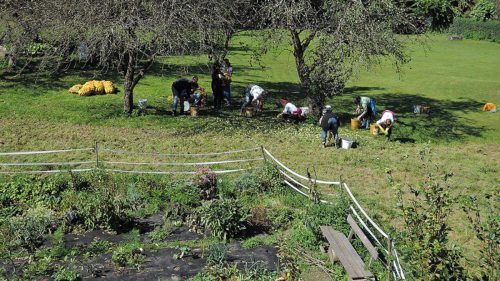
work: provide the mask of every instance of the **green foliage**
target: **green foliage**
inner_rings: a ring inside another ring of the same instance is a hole
[[[226,259],[227,247],[225,244],[212,244],[214,245],[209,245],[207,249],[208,253],[206,257],[207,259],[207,263],[210,265],[224,265]]]
[[[261,190],[261,184],[257,179],[255,174],[253,173],[243,173],[234,180],[234,186],[241,192],[250,193],[254,193],[254,194]]]
[[[235,237],[241,233],[246,227],[247,219],[250,217],[249,210],[242,208],[237,200],[231,199],[217,199],[205,203],[196,211],[200,218],[201,225],[209,230],[213,236],[226,241],[227,239]]]
[[[278,230],[287,228],[293,220],[294,218],[294,213],[291,209],[284,207],[286,208],[275,208],[271,209],[268,213],[268,217],[271,223],[271,226],[273,230]]]
[[[291,231],[290,236],[292,241],[303,247],[307,248],[311,250],[319,248],[318,247],[318,240],[310,230],[305,226],[303,222],[298,221],[293,225]]]
[[[140,234],[139,230],[135,229],[126,235],[123,241],[113,250],[112,255],[112,261],[117,265],[123,267],[133,267],[139,269],[144,261],[145,258],[143,254],[143,246],[140,240]]]
[[[79,272],[72,268],[65,267],[60,265],[56,265],[55,272],[52,276],[52,278],[56,281],[74,281],[81,280]]]
[[[176,249],[180,252],[175,254],[174,254],[172,258],[176,260],[178,259],[182,259],[184,257],[189,256],[187,255],[191,254],[191,248],[187,246],[177,246]]]
[[[424,21],[428,28],[435,30],[439,30],[445,28],[451,24],[454,17],[454,13],[452,3],[450,0],[416,0],[413,5],[412,8],[413,13],[422,20]]]
[[[427,149],[420,151],[419,156],[422,161],[420,165],[427,173],[424,181],[419,186],[409,188],[413,198],[406,203],[403,199],[402,190],[396,185],[399,202],[406,228],[403,237],[404,243],[401,247],[403,254],[408,255],[405,260],[409,263],[408,267],[416,279],[429,280],[464,280],[466,276],[461,264],[462,255],[460,249],[453,245],[448,245],[448,235],[450,230],[447,219],[450,214],[452,204],[454,200],[450,195],[450,188],[448,181],[453,173],[443,173],[438,166],[433,164],[429,158],[431,152]]]
[[[14,217],[9,220],[8,225],[10,231],[13,235],[15,245],[22,247],[33,253],[37,247],[43,242],[49,229],[55,221],[54,213],[50,210],[41,206],[36,206],[36,207],[28,209],[25,214]]]
[[[494,18],[496,14],[496,10],[495,3],[491,0],[478,0],[469,15],[469,16],[477,21],[486,21]]]
[[[463,208],[467,215],[468,219],[472,226],[476,237],[480,242],[480,249],[481,255],[480,259],[481,273],[479,280],[498,280],[500,276],[500,215],[495,210],[499,203],[499,198],[491,195],[487,197],[486,203],[487,201],[485,215],[481,215],[479,205],[475,196],[471,196],[464,201]]]
[[[105,240],[96,239],[96,237],[86,248],[84,254],[84,256],[88,258],[97,256],[103,254],[108,253],[112,250],[113,243]]]
[[[467,39],[481,40],[485,40],[500,43],[500,20],[494,20],[483,22],[470,19],[460,18],[456,18],[453,23],[447,31],[451,34],[457,34],[462,36]]]
[[[51,242],[50,255],[53,257],[61,257],[67,254],[68,250],[65,245],[63,239],[64,234],[63,227],[59,227],[52,235],[50,238]]]
[[[152,242],[157,243],[164,242],[167,237],[168,237],[169,233],[166,229],[156,229],[154,230],[148,234],[148,235]]]
[[[170,186],[166,187],[165,195],[166,195],[168,201],[174,204],[178,204],[182,206],[191,207],[196,207],[200,205],[201,201],[200,192],[197,186],[189,185],[184,182],[173,182]]]
[[[346,221],[347,216],[349,213],[349,201],[345,196],[341,196],[334,204],[311,204],[308,208],[305,215],[304,219],[304,223],[309,231],[313,234],[317,242],[325,240],[324,239],[320,229],[320,225],[326,225],[330,226],[336,230],[340,231],[346,234],[349,232],[349,227]]]
[[[24,177],[16,177],[9,181],[0,183],[0,206],[8,207],[9,206],[19,204],[24,204],[31,206],[41,203],[47,206],[56,206],[60,201],[61,192],[68,187],[67,179],[61,176],[57,176],[44,178],[32,177]]]
[[[259,236],[255,236],[243,241],[242,246],[245,249],[250,249],[258,247],[264,244],[263,238]]]
[[[63,208],[67,210],[74,210],[76,213],[76,222],[80,224],[86,229],[90,230],[99,228],[106,229],[111,229],[127,219],[127,211],[132,209],[133,207],[125,196],[112,187],[102,187],[93,191],[71,192],[67,193],[62,203]]]
[[[203,167],[199,167],[194,176],[193,180],[193,184],[198,187],[200,191],[200,195],[203,200],[209,200],[215,198],[217,191],[217,175],[209,168]]]

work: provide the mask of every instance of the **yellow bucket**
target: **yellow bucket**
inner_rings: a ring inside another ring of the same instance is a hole
[[[254,107],[246,107],[244,112],[244,116],[250,118],[254,116],[255,110],[254,112]]]
[[[376,123],[372,123],[374,124],[370,124],[370,133],[373,135],[378,135],[379,131],[379,129]]]
[[[194,117],[198,116],[198,108],[194,106],[191,106],[190,109],[190,114],[193,118]]]
[[[351,118],[351,128],[354,129],[359,129],[360,125],[360,121],[355,118]]]

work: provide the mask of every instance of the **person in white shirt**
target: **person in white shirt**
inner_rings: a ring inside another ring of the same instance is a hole
[[[284,119],[287,120],[296,120],[300,119],[302,112],[301,108],[296,106],[290,102],[285,98],[280,98],[280,104],[285,107],[284,108],[282,112],[279,116]]]
[[[246,87],[244,94],[245,94],[245,100],[241,107],[242,111],[243,112],[244,112],[247,106],[251,104],[255,107],[256,107],[258,102],[262,102],[262,98],[265,96],[266,92],[263,88],[257,85],[251,84],[250,85]]]
[[[391,140],[390,139],[395,118],[395,113],[389,110],[386,110],[382,112],[382,116],[381,119],[376,122],[377,125],[381,132],[385,134],[387,136],[387,140]]]

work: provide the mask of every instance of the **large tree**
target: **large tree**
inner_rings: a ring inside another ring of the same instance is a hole
[[[159,56],[178,55],[198,53],[213,53],[216,45],[228,35],[225,27],[234,25],[238,10],[236,4],[240,4],[246,0],[233,1],[229,0],[175,0],[151,1],[41,0],[34,1],[18,0],[6,0],[1,3],[0,22],[8,24],[0,38],[0,45],[6,45],[9,49],[10,57],[29,61],[33,59],[25,52],[34,46],[43,46],[43,50],[37,53],[37,67],[53,69],[70,66],[78,59],[104,71],[117,71],[122,75],[124,83],[124,111],[130,113],[133,107],[133,92],[134,88],[147,71],[156,61]]]
[[[395,34],[394,30],[403,25],[407,28],[411,28],[411,23],[407,20],[408,14],[403,10],[392,0],[262,0],[261,13],[263,27],[279,29],[284,32],[267,32],[267,42],[274,42],[278,40],[287,40],[291,43],[297,71],[304,93],[314,113],[319,115],[325,102],[325,98],[341,93],[347,81],[360,66],[367,66],[383,57],[391,57],[398,64],[406,61],[403,39],[400,35]]]

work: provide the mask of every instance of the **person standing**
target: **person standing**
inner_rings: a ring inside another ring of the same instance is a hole
[[[243,114],[248,105],[252,104],[255,108],[258,104],[260,100],[260,103],[267,92],[261,87],[257,85],[251,84],[246,87],[244,94],[245,96],[244,104],[243,102],[241,109]]]
[[[184,78],[179,79],[175,81],[172,85],[173,104],[172,107],[172,116],[175,116],[178,104],[180,103],[180,107],[179,112],[182,115],[184,112],[184,100],[189,98],[192,93],[198,88],[198,76],[193,76],[191,80]]]
[[[220,110],[222,106],[223,96],[223,74],[221,70],[219,63],[215,63],[213,67],[212,74],[212,83],[211,85],[214,97],[214,110],[216,111]]]
[[[360,121],[361,121],[361,128],[365,129],[369,129],[371,122],[373,122],[376,113],[375,102],[373,98],[362,96],[357,96],[353,101],[357,106],[356,110],[356,114],[360,114],[355,118]]]
[[[225,58],[222,63],[221,66],[221,70],[223,74],[223,92],[224,98],[226,101],[226,106],[230,106],[231,102],[231,89],[230,85],[232,81],[232,79],[233,69],[229,60],[229,59]]]
[[[395,120],[395,113],[389,110],[386,110],[382,112],[382,116],[381,119],[376,122],[377,125],[381,132],[385,134],[387,138],[387,140],[390,140],[392,132],[393,125]]]
[[[330,105],[326,105],[324,111],[323,109],[323,114],[319,121],[319,124],[322,129],[321,136],[321,142],[322,140],[321,148],[326,148],[327,138],[331,133],[333,135],[334,139],[334,143],[337,148],[338,141],[339,139],[338,135],[339,119],[332,111],[332,107]]]

